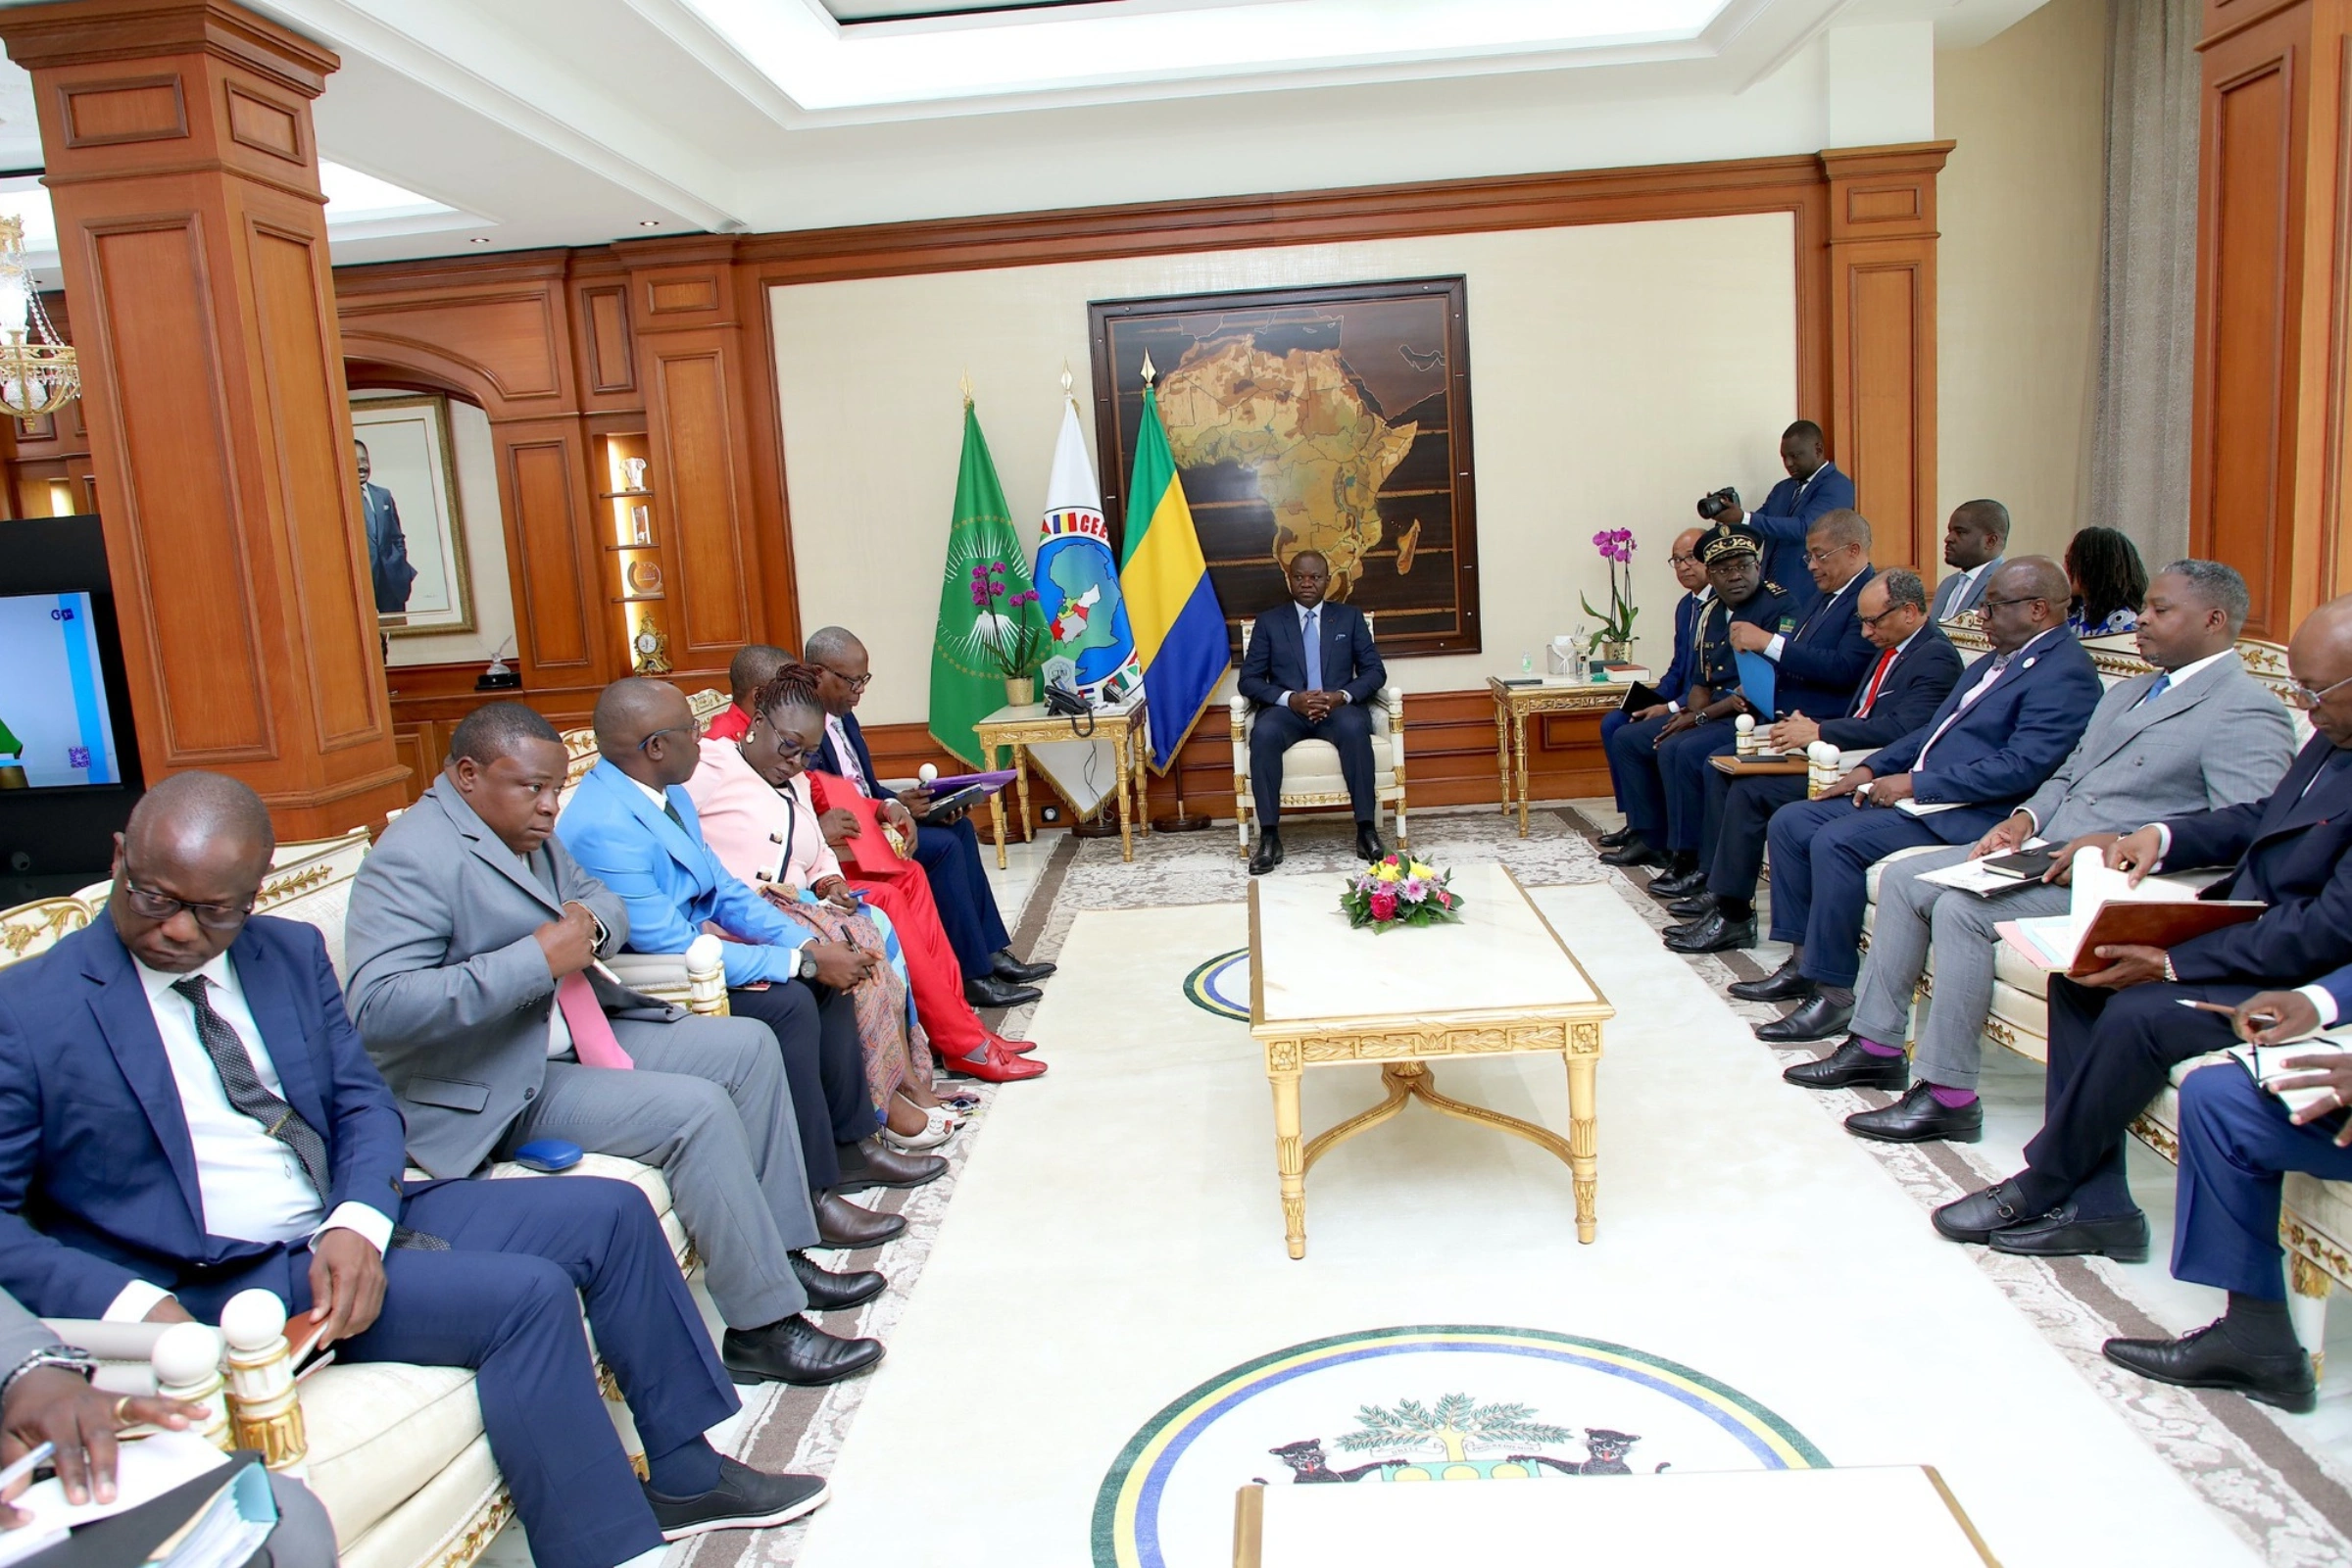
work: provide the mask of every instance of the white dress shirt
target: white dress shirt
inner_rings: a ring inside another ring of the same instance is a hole
[[[824,720],[826,733],[832,744],[843,770],[843,776],[857,786],[861,794],[870,797],[878,796],[861,768],[856,750],[847,733],[846,726],[838,715],[827,713]]]
[[[1953,607],[1963,603],[1974,589],[1975,581],[1993,564],[1989,561],[1956,574],[1961,586],[1954,591],[1949,602]],[[1940,594],[1941,584],[1937,586]]]
[[[1834,592],[1805,617],[1807,624],[1830,610],[1846,592],[1862,580],[1863,572],[1857,571],[1855,575]],[[1771,638],[1763,651],[1763,656],[1776,663],[1780,662],[1788,642],[1786,635],[1776,633]]]
[[[327,1214],[294,1152],[232,1104],[196,1029],[194,1004],[171,988],[186,976],[152,969],[134,957],[179,1099],[196,1161],[203,1229],[210,1235],[251,1242],[292,1242],[334,1228],[350,1229],[382,1252],[388,1245],[394,1222],[382,1210],[348,1201]],[[210,981],[206,1000],[241,1040],[258,1078],[270,1092],[283,1098],[283,1084],[244,998],[234,966],[225,951],[193,972]],[[103,1315],[107,1321],[138,1321],[171,1293],[136,1280],[122,1291]]]
[[[1311,607],[1298,606],[1294,599],[1292,604],[1299,625],[1303,645],[1306,633],[1307,616],[1311,613],[1318,613],[1327,605],[1322,601]],[[1287,708],[1290,698],[1296,693],[1285,691],[1280,694],[1275,706]],[[1345,705],[1352,700],[1344,689],[1337,692],[1341,705]]]

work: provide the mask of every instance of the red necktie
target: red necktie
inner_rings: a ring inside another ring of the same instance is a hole
[[[581,1065],[630,1070],[635,1063],[619,1043],[595,995],[585,971],[564,976],[557,988],[557,1003],[570,1031],[575,1054]]]
[[[1886,673],[1896,658],[1897,650],[1889,649],[1883,652],[1880,660],[1874,669],[1855,713],[1858,718],[1867,716],[1880,691]]]

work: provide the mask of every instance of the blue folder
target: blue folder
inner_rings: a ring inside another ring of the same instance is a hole
[[[1736,652],[1736,659],[1740,681],[1740,694],[1758,716],[1760,722],[1768,722],[1778,716],[1775,705],[1777,666],[1760,653]]]

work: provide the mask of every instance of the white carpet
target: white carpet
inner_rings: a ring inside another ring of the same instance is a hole
[[[902,1562],[1085,1566],[1099,1488],[1125,1444],[1168,1402],[1230,1368],[1302,1342],[1399,1325],[1493,1324],[1609,1342],[1681,1363],[1768,1408],[1838,1465],[1936,1464],[2007,1568],[2101,1563],[2227,1565],[2258,1560],[1956,1249],[1935,1239],[1916,1205],[1806,1098],[1785,1088],[1739,1019],[1603,885],[1539,891],[1538,902],[1619,1009],[1600,1069],[1599,1231],[1595,1246],[1575,1244],[1567,1169],[1528,1144],[1415,1108],[1333,1152],[1308,1176],[1308,1258],[1285,1257],[1263,1063],[1244,1025],[1216,1019],[1183,999],[1183,976],[1204,957],[1247,941],[1243,908],[1232,904],[1080,914],[1033,1032],[1054,1042],[1053,1075],[999,1098],[930,1261],[832,1475],[835,1501],[814,1518],[800,1562],[819,1568]],[[1440,1067],[1446,1092],[1565,1129],[1565,1091],[1558,1059],[1525,1057]],[[1229,1493],[1164,1520],[1169,1568],[1212,1568],[1228,1557]],[[1304,1097],[1310,1132],[1377,1100],[1377,1071],[1354,1066],[1310,1072]],[[1633,1457],[1726,1463],[1653,1431]],[[1606,1425],[1590,1410],[1538,1412],[1565,1426]],[[1372,939],[1408,963],[1411,933]],[[1448,1394],[1425,1377],[1389,1396]],[[1251,1457],[1256,1473],[1284,1485],[1278,1459]],[[1347,1431],[1350,1407],[1319,1430]]]

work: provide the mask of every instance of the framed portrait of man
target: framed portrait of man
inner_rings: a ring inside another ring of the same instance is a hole
[[[473,631],[474,619],[463,518],[454,473],[449,408],[443,395],[356,396],[351,404],[364,524],[374,604],[382,630],[393,636]]]

